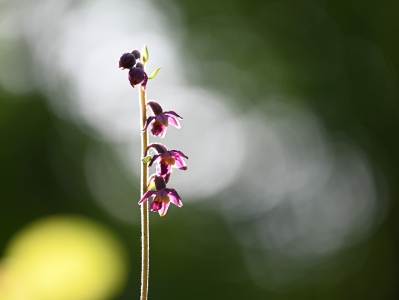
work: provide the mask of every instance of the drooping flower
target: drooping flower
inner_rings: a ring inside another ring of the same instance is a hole
[[[130,69],[128,74],[128,78],[131,85],[134,89],[135,85],[142,83],[141,84],[145,89],[148,78],[146,73],[145,73],[143,64],[141,63],[137,63],[136,66]]]
[[[146,103],[148,104],[151,108],[155,116],[150,116],[147,120],[145,125],[143,131],[147,130],[147,128],[152,121],[154,121],[152,125],[151,131],[152,135],[156,136],[160,136],[161,139],[165,136],[169,123],[177,128],[181,127],[178,119],[184,119],[173,111],[167,111],[163,112],[163,110],[161,106],[158,102],[154,101],[150,101]]]
[[[164,178],[166,183],[169,181],[170,175],[174,168],[182,170],[188,170],[185,162],[183,158],[189,159],[185,154],[178,150],[168,150],[164,145],[157,143],[153,143],[148,146],[145,152],[145,156],[147,156],[148,152],[151,148],[155,149],[158,153],[152,157],[149,163],[148,167],[150,167],[155,163],[157,163],[156,168],[156,174]]]
[[[150,203],[150,210],[154,212],[158,211],[160,216],[164,216],[166,213],[171,202],[172,203],[179,207],[183,207],[183,203],[181,202],[181,198],[175,189],[170,189],[166,188],[166,184],[164,179],[160,176],[154,175],[150,181],[153,180],[155,183],[156,190],[150,190],[145,193],[138,203],[138,204],[142,204],[150,198],[153,197],[153,199]]]
[[[125,53],[120,57],[119,64],[119,68],[125,69],[129,69],[133,68],[136,63],[136,56],[132,53]]]

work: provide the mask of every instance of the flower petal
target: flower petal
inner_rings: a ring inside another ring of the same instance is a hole
[[[141,85],[143,88],[143,90],[146,90],[146,86],[148,79],[148,77],[146,73],[144,71],[144,78],[141,84]]]
[[[165,183],[169,183],[168,182],[170,178],[171,173],[169,173],[164,176],[165,182]]]
[[[181,156],[187,159],[189,158],[182,152],[178,150],[169,150],[172,154],[173,152],[173,154],[176,160],[176,156]]]
[[[148,126],[155,118],[155,116],[151,116],[147,118],[145,125],[142,131],[146,131]]]
[[[175,167],[182,170],[186,170],[187,168],[186,164],[182,158],[183,157],[178,156],[176,157],[175,158],[175,164],[173,165],[177,166]]]
[[[151,190],[149,191],[146,192],[146,194],[145,192],[143,196],[138,203],[138,204],[142,204],[143,203],[147,200],[152,196],[157,193],[157,191]]]
[[[176,117],[172,116],[168,116],[168,122],[177,128],[181,128],[181,126],[179,122]],[[167,115],[166,113],[165,115]]]
[[[161,137],[159,138],[164,138],[166,134],[167,128],[166,126],[163,126],[159,135]]]
[[[183,204],[179,195],[175,189],[165,189],[168,193],[169,198],[172,203],[179,207],[182,207],[183,205]]]
[[[165,114],[177,117],[177,118],[184,119],[174,111],[167,111],[163,113]]]
[[[165,198],[167,196],[167,192],[164,189],[166,188],[166,184],[164,178],[161,176],[155,176],[154,179],[155,184],[157,192],[157,197],[159,197],[161,199]]]
[[[154,162],[159,162],[161,158],[162,157],[158,154],[157,154],[155,155],[154,155],[149,163],[148,167],[151,167],[152,166]]]
[[[150,206],[150,210],[154,212],[159,211],[164,205],[165,204],[161,201],[157,200],[153,200],[152,202],[151,200]]]
[[[171,173],[172,169],[172,165],[161,164],[157,164],[156,167],[156,171],[157,175],[164,177],[169,174]]]
[[[154,190],[156,189],[155,182],[155,178],[156,174],[152,174],[148,179],[147,182],[148,180],[147,185],[147,190]]]
[[[161,217],[165,215],[167,211],[170,204],[170,202],[166,203],[164,201],[162,206],[158,212]]]
[[[158,190],[157,189],[157,193],[156,197],[160,198],[158,199],[164,199],[168,194],[168,190],[170,189],[163,188]],[[165,183],[164,186],[166,186]]]
[[[164,153],[168,150],[167,149],[163,144],[157,143],[153,143],[149,145],[148,145],[145,153],[145,157],[147,154],[149,149],[153,148],[160,154]]]
[[[168,116],[163,113],[160,114],[159,113],[156,117],[156,120],[161,123],[165,125],[166,126],[168,126]]]
[[[148,105],[150,106],[153,112],[156,116],[162,113],[163,111],[161,106],[158,102],[154,101],[148,101],[147,104]]]
[[[166,130],[168,128],[161,123],[157,121],[155,121],[152,125],[151,131],[152,135],[156,136],[160,136],[161,138],[165,136]]]

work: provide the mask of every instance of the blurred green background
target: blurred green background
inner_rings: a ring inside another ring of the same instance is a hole
[[[185,0],[151,1],[98,1],[2,0],[0,4],[0,185],[0,297],[5,300],[130,299],[139,297],[140,277],[139,171],[138,116],[137,91],[129,86],[126,73],[116,68],[120,54],[148,44],[150,55],[149,70],[163,64],[160,74],[148,84],[149,97],[184,116],[181,130],[170,128],[164,142],[168,148],[181,150],[190,157],[187,171],[174,174],[169,186],[177,189],[183,198],[184,208],[171,207],[166,217],[150,214],[150,299],[399,299],[398,148],[399,120],[398,116],[399,20],[397,16],[399,1],[281,1],[227,0],[198,2]]]

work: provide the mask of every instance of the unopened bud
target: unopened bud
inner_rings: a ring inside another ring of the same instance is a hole
[[[136,59],[140,59],[141,56],[139,51],[138,50],[134,50],[131,52],[135,57]]]
[[[134,55],[131,53],[124,53],[121,57],[119,61],[119,68],[126,69],[131,69],[136,64],[136,60],[135,55]]]
[[[146,77],[145,71],[142,69],[138,67],[134,67],[130,69],[128,74],[128,78],[131,85],[133,87],[136,85],[141,83]]]

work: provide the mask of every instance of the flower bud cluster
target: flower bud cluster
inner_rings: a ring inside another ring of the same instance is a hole
[[[144,70],[144,65],[140,62],[141,58],[140,52],[138,50],[134,50],[129,53],[125,53],[120,57],[119,64],[119,68],[124,69],[129,69],[128,75],[128,79],[133,89],[137,84],[141,84],[145,88],[148,80],[148,76]]]

